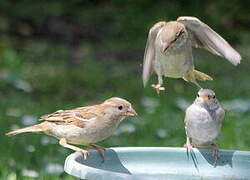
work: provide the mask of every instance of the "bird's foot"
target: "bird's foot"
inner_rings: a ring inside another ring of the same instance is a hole
[[[185,145],[184,143],[184,147],[188,150],[186,151],[191,152],[193,148],[193,147],[190,143],[186,143]]]
[[[91,144],[88,146],[98,151],[100,155],[104,162],[104,156],[106,149],[100,146],[93,144]]]
[[[84,158],[84,160],[88,160],[87,159],[89,155],[89,152],[87,150],[79,149],[78,152],[81,152]]]
[[[152,87],[156,90],[157,94],[159,94],[161,90],[162,91],[166,89],[159,84],[155,85],[156,84],[152,84]]]
[[[68,148],[77,152],[83,153],[82,154],[84,158],[84,160],[86,160],[89,154],[90,153],[86,150],[82,149],[78,147],[67,143],[67,139],[65,138],[61,138],[59,142],[60,145],[66,148]]]
[[[192,158],[193,146],[192,145],[188,140],[185,145],[184,143],[184,147],[186,148],[186,151],[188,159],[189,159],[191,155]]]
[[[214,144],[212,144],[212,155],[215,159],[214,166],[216,166],[218,159],[220,156],[219,152],[219,148]]]

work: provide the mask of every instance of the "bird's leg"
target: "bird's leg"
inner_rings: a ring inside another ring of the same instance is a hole
[[[186,140],[186,144],[184,144],[184,146],[186,149],[186,151],[188,159],[189,159],[190,156],[193,157],[192,154],[193,147],[191,141],[192,143],[192,139],[187,136]]]
[[[188,82],[192,82],[194,84],[199,88],[197,89],[202,89],[202,88],[198,83],[196,80],[193,70],[191,70],[187,72],[183,78],[184,80]]]
[[[72,145],[68,144],[66,139],[65,138],[61,138],[59,142],[60,145],[66,148],[68,148],[75,151],[80,152],[83,154],[84,160],[86,160],[89,154],[89,152],[88,151]]]
[[[90,144],[88,145],[91,149],[92,148],[98,151],[102,159],[104,160],[104,154],[106,150],[106,149],[102,147],[95,144]]]
[[[158,75],[158,84],[157,85],[153,84],[152,85],[153,88],[156,89],[157,94],[159,94],[161,90],[162,91],[166,89],[160,85],[164,84],[163,83],[163,80],[161,75]]]
[[[192,144],[192,139],[188,137],[187,136],[186,143],[185,145],[184,143],[184,147],[187,148],[188,153],[190,150],[190,153],[193,147]]]
[[[154,70],[157,75],[158,79],[158,83],[157,85],[153,84],[152,85],[152,86],[156,91],[159,96],[160,91],[166,90],[165,89],[165,88],[160,86],[163,84],[162,73],[161,63],[160,62],[156,60],[153,65],[154,65]]]
[[[198,89],[202,89],[202,88],[198,83],[195,78],[194,80],[190,82],[194,83],[198,88]]]
[[[219,156],[220,158],[219,149],[216,145],[217,144],[211,144],[212,148],[212,155],[215,159],[214,166],[216,166]]]

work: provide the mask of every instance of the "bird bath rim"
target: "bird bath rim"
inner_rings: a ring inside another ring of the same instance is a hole
[[[211,149],[198,149],[194,148],[192,153],[187,153],[186,148],[164,147],[117,147],[113,148],[108,148],[105,154],[105,160],[103,163],[97,151],[89,149],[90,155],[86,161],[83,160],[81,153],[73,153],[66,158],[64,168],[65,172],[79,178],[86,179],[125,179],[138,180],[147,179],[165,180],[169,179],[173,180],[190,179],[194,180],[199,179],[224,179],[250,179],[250,151],[224,150],[220,149],[221,156],[218,160],[216,168],[214,165],[214,160]]]

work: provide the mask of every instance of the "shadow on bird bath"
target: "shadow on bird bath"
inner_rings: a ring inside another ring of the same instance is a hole
[[[192,160],[196,170],[198,171],[196,172],[199,172],[198,161],[194,151],[193,150],[192,148],[189,152],[187,148],[187,152],[186,150],[188,160],[192,159],[190,160]]]
[[[191,149],[191,151],[187,151],[187,160],[192,163],[197,173],[200,174],[200,169],[203,169],[204,162],[205,162],[211,166],[208,168],[211,168],[215,170],[220,166],[222,167],[226,166],[232,168],[233,170],[233,156],[236,151],[231,151],[219,150],[219,156],[217,160],[215,158],[211,149],[205,149],[197,148],[195,149]]]
[[[116,172],[120,173],[131,174],[129,170],[124,167],[117,154],[114,150],[110,149],[106,149],[105,154],[105,158],[103,162],[103,160],[99,155],[91,153],[86,161],[83,160],[83,156],[79,156],[76,160],[78,162],[85,165],[90,166],[93,168],[95,168],[103,170]]]
[[[223,166],[228,165],[232,168],[233,167],[232,160],[233,156],[235,152],[236,151],[229,151],[219,150],[219,156],[217,161],[215,165],[215,157],[213,157],[212,152],[212,150],[210,149],[198,149],[198,150],[200,153],[206,160],[209,164],[215,167],[218,166]]]

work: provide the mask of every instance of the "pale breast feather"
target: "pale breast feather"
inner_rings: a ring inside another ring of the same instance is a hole
[[[211,118],[208,112],[205,108],[202,108],[198,106],[193,104],[193,105],[190,106],[186,111],[186,117],[189,117],[185,119],[185,123],[187,121],[191,122],[194,121],[203,121],[207,119],[211,119]]]

